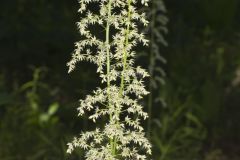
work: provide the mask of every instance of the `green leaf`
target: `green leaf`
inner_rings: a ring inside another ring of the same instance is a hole
[[[48,113],[50,116],[56,113],[59,107],[59,104],[56,102],[54,103],[49,106]]]
[[[47,122],[49,120],[50,116],[47,114],[41,114],[39,117],[39,121],[42,122]]]
[[[20,87],[20,92],[21,92],[33,87],[34,85],[33,81],[29,81],[31,82],[28,82],[24,84]]]
[[[202,125],[202,124],[197,117],[190,112],[186,113],[186,115],[187,119],[194,123],[195,124],[199,127],[203,126]]]

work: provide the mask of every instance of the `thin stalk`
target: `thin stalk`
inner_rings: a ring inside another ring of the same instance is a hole
[[[125,37],[125,41],[123,55],[123,60],[122,58],[123,64],[123,69],[121,75],[121,80],[120,85],[119,96],[122,97],[123,95],[123,93],[125,85],[125,80],[124,82],[125,77],[124,74],[126,70],[127,66],[127,57],[128,59],[127,47],[129,43],[129,38],[130,26],[131,16],[131,12],[130,8],[131,6],[132,0],[128,0],[128,17],[127,28]],[[114,139],[115,144],[114,149],[115,151],[116,149],[116,139]],[[117,116],[119,117],[119,112]]]
[[[150,66],[149,73],[151,77],[149,83],[149,89],[148,89],[150,93],[148,97],[148,115],[149,115],[147,127],[147,136],[149,140],[151,136],[151,123],[152,119],[151,118],[152,114],[153,98],[153,89],[151,80],[153,77],[154,58],[153,47],[154,35],[153,30],[155,26],[155,18],[156,10],[154,6],[154,0],[152,3],[152,11],[153,13],[151,17],[151,24],[150,28],[151,36],[151,46],[149,64]]]
[[[122,96],[123,96],[124,84],[125,86],[124,79],[125,77],[124,76],[125,70],[126,72],[127,62],[127,57],[128,59],[127,51],[127,47],[129,43],[129,36],[130,28],[131,14],[130,9],[131,1],[133,0],[128,0],[128,22],[127,26],[125,43],[123,58],[123,70],[121,76],[121,82],[119,95]]]
[[[106,42],[107,54],[107,88],[108,104],[109,109],[111,105],[110,102],[110,84],[111,86],[110,81],[110,63],[111,65],[110,56],[110,24],[109,20],[111,15],[112,4],[112,0],[109,0],[108,5],[108,16],[106,28],[106,40],[105,44]],[[115,155],[115,151],[114,146],[115,146],[114,141],[113,139],[110,139],[111,152],[113,156]],[[110,122],[112,119],[112,113],[110,116]]]

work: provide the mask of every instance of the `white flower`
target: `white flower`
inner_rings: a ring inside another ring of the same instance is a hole
[[[145,119],[149,116],[143,111],[143,107],[137,103],[143,96],[148,94],[143,83],[143,78],[148,77],[148,73],[140,67],[135,67],[135,58],[136,52],[132,49],[141,43],[147,46],[148,41],[143,33],[140,33],[138,26],[139,22],[145,25],[149,24],[144,14],[138,12],[137,8],[139,0],[80,0],[80,7],[79,12],[85,16],[78,22],[78,26],[82,40],[76,43],[76,49],[72,55],[72,59],[68,62],[69,72],[73,71],[76,67],[76,64],[81,61],[88,61],[97,65],[97,72],[102,80],[100,81],[106,86],[103,88],[99,88],[93,91],[92,95],[87,95],[85,99],[80,100],[80,106],[78,107],[79,117],[87,112],[90,114],[89,119],[96,123],[103,117],[107,118],[108,122],[104,127],[88,132],[82,133],[78,138],[74,138],[73,142],[69,143],[67,152],[71,153],[77,146],[85,150],[85,158],[88,160],[117,160],[117,156],[121,159],[146,159],[147,155],[142,155],[138,152],[144,148],[147,154],[151,154],[151,145],[145,137],[144,130],[140,123],[141,119]],[[105,36],[103,39],[95,37],[89,28],[95,25],[101,25],[105,31]],[[87,9],[91,3],[98,4],[100,8],[98,13],[94,13]],[[147,6],[149,0],[140,0],[143,5]],[[130,98],[133,94],[137,98]]]

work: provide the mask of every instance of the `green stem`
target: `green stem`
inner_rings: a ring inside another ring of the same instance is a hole
[[[151,137],[151,123],[152,109],[153,98],[152,93],[152,87],[150,83],[149,88],[150,89],[148,89],[150,93],[148,97],[148,115],[149,115],[147,127],[147,136],[149,140]]]
[[[119,96],[122,97],[123,95],[123,93],[125,85],[124,79],[125,79],[124,73],[126,72],[127,64],[128,53],[127,52],[127,47],[129,43],[129,35],[130,29],[131,13],[130,8],[132,0],[128,0],[128,20],[126,33],[125,37],[125,41],[123,55],[123,60],[122,58],[123,64],[123,68],[121,76],[120,88],[119,92]],[[114,149],[116,152],[116,146],[117,142],[116,138],[114,138]],[[117,113],[117,117],[119,117],[119,113]]]
[[[124,79],[125,79],[124,74],[126,70],[127,64],[127,60],[128,56],[127,51],[127,47],[129,43],[129,35],[130,29],[131,13],[130,8],[132,0],[128,0],[128,21],[125,40],[125,44],[123,58],[123,70],[121,76],[121,82],[119,95],[122,96],[123,96],[124,84],[125,86]]]
[[[153,47],[154,35],[153,30],[155,26],[155,14],[156,12],[154,1],[152,3],[152,11],[153,13],[151,17],[151,27],[150,25],[151,29],[150,28],[151,36],[151,47],[149,63],[150,67],[149,72],[151,77],[149,83],[149,91],[150,93],[148,97],[148,115],[149,115],[147,127],[147,136],[149,140],[151,136],[151,124],[152,118],[151,120],[152,114],[153,98],[153,92],[152,81],[151,83],[153,76],[153,74],[154,62],[155,64],[154,59]]]
[[[111,15],[112,4],[112,0],[109,0],[108,5],[108,16],[106,28],[106,40],[105,44],[106,42],[107,52],[106,50],[107,54],[107,88],[108,104],[109,109],[111,105],[110,102],[110,84],[111,86],[110,81],[110,62],[111,64],[110,57],[110,24],[109,20]],[[110,139],[111,153],[114,157],[115,156],[115,152],[114,145],[115,147],[114,141],[113,139]],[[112,113],[110,116],[110,122],[112,119]]]

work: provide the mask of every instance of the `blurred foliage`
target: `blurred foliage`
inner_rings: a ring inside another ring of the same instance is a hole
[[[24,159],[34,160],[37,159],[65,159],[67,155],[65,154],[66,146],[67,131],[62,133],[62,131],[66,126],[59,121],[62,117],[59,110],[62,107],[57,100],[58,89],[49,88],[51,87],[46,83],[41,80],[46,72],[46,67],[33,68],[33,77],[31,81],[25,83],[11,93],[9,94],[1,90],[1,98],[0,104],[2,114],[0,124],[0,159],[11,159],[15,160]],[[2,81],[1,89],[2,89],[4,85]]]
[[[153,141],[154,149],[156,157],[153,159],[162,160],[169,160],[173,159],[180,160],[190,160],[198,157],[199,154],[203,145],[203,140],[206,138],[207,132],[205,128],[201,122],[195,114],[196,113],[196,109],[194,105],[193,97],[190,94],[185,100],[181,100],[181,97],[179,97],[179,91],[173,88],[170,83],[169,84],[167,80],[167,84],[161,89],[162,96],[165,100],[167,106],[161,109],[159,116],[159,118],[154,120],[156,126],[153,132],[154,132]]]
[[[167,16],[170,21],[167,27],[169,31],[167,39],[169,46],[160,48],[161,55],[166,59],[168,64],[156,63],[155,67],[163,67],[166,74],[165,84],[154,92],[154,99],[163,99],[165,104],[153,103],[152,124],[152,140],[155,160],[191,160],[195,159],[214,160],[223,160],[227,159],[238,160],[240,151],[240,115],[240,97],[240,31],[240,4],[238,0],[187,0],[183,2],[178,0],[166,0]],[[67,69],[66,64],[74,47],[72,43],[79,39],[75,24],[78,18],[77,12],[78,6],[77,1],[58,0],[37,0],[33,1],[25,0],[0,1],[0,133],[0,160],[7,160],[31,160],[80,159],[81,151],[77,152],[71,156],[66,155],[66,142],[74,135],[84,129],[91,128],[93,124],[88,124],[85,120],[76,118],[77,97],[81,97],[96,87],[96,74],[91,72],[92,65],[81,64],[78,70],[71,75],[67,75]],[[145,58],[138,61],[148,69],[148,63]],[[31,67],[30,71],[28,66],[45,66],[43,67]]]

